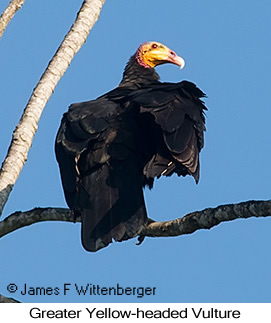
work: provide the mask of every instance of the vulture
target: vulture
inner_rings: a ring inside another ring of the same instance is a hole
[[[171,63],[183,68],[185,64],[183,59],[165,45],[151,41],[142,44],[126,65],[121,82],[116,88],[94,100],[72,104],[63,116],[57,135],[55,145],[56,158],[60,168],[60,173],[66,201],[70,209],[74,211],[75,217],[81,217],[81,233],[82,245],[87,251],[94,252],[107,246],[113,241],[123,241],[137,236],[148,222],[143,193],[144,186],[152,188],[154,179],[162,176],[170,176],[175,173],[179,176],[191,175],[197,183],[199,179],[199,153],[204,146],[205,112],[206,108],[202,99],[205,95],[196,85],[188,81],[183,81],[178,83],[160,82],[154,67],[166,63]]]

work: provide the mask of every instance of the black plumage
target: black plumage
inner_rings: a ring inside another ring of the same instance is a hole
[[[199,177],[199,153],[203,146],[205,125],[204,110],[206,109],[201,99],[205,94],[191,82],[185,81],[178,83],[161,83],[158,76],[153,67],[141,65],[136,53],[130,60],[125,69],[120,86],[95,100],[71,105],[68,112],[64,114],[56,140],[55,148],[57,160],[60,167],[61,177],[67,204],[75,213],[82,218],[82,244],[87,251],[96,251],[108,245],[112,240],[121,241],[131,238],[139,234],[142,228],[147,222],[147,217],[143,193],[143,187],[147,185],[151,188],[155,177],[163,175],[169,176],[174,173],[184,176],[188,174],[193,176],[198,183]]]

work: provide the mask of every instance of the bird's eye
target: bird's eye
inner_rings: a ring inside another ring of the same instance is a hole
[[[152,48],[154,49],[158,47],[157,44],[153,43],[155,44],[152,44]]]

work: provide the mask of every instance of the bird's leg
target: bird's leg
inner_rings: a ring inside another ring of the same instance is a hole
[[[138,243],[137,241],[136,245],[141,245],[145,238],[145,236],[140,234],[139,233],[138,239]],[[152,223],[155,222],[157,222],[153,220],[149,218],[148,217],[147,222],[146,226],[147,226]]]
[[[76,223],[78,218],[82,217],[81,216],[80,213],[77,209],[73,209],[73,219],[74,223]]]
[[[152,223],[155,222],[156,222],[156,221],[149,218],[148,217],[147,222],[146,226],[147,226]]]

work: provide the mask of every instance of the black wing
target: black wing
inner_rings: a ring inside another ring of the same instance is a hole
[[[132,101],[140,106],[140,111],[143,117],[145,116],[150,120],[149,115],[153,115],[153,121],[158,127],[160,131],[155,131],[156,141],[156,152],[148,163],[144,166],[144,175],[148,178],[158,177],[162,175],[170,175],[174,172],[184,176],[188,174],[192,175],[198,183],[199,177],[199,153],[204,144],[205,119],[204,114],[205,107],[201,99],[206,95],[191,82],[184,81],[176,84],[172,83],[158,83],[133,92],[130,96]],[[149,126],[151,125],[149,120]]]
[[[67,203],[82,219],[82,244],[87,251],[95,251],[108,245],[113,240],[120,241],[135,237],[146,222],[147,218],[142,189],[141,175],[135,156],[135,149],[130,125],[125,125],[119,130],[122,112],[120,105],[103,97],[96,100],[72,105],[68,112],[64,114],[56,140],[55,148],[57,160],[59,164],[65,196]]]

